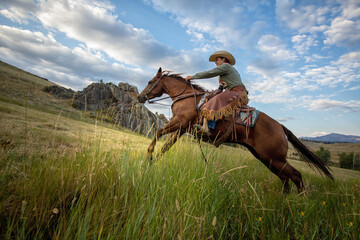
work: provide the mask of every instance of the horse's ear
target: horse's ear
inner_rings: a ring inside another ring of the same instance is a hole
[[[162,68],[160,67],[157,74],[159,76],[161,76],[162,72]]]

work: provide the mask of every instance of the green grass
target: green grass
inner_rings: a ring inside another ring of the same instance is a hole
[[[0,90],[4,93],[0,98],[0,185],[0,239],[360,239],[360,172],[332,167],[336,181],[332,181],[318,175],[303,162],[293,160],[289,162],[302,173],[306,189],[306,195],[298,195],[295,186],[291,183],[291,194],[283,195],[281,181],[275,176],[245,149],[223,146],[218,149],[207,144],[202,144],[208,163],[203,161],[198,143],[185,135],[166,154],[149,165],[145,160],[146,150],[152,139],[98,121],[84,118],[84,113],[72,109],[68,103],[57,100],[38,89],[53,84],[0,62]],[[164,140],[159,140],[156,151],[163,145]],[[23,84],[22,88],[14,83]]]
[[[1,153],[0,195],[1,239],[42,239],[46,238],[65,239],[260,239],[358,239],[360,222],[359,218],[360,208],[358,201],[360,194],[360,182],[358,177],[345,181],[338,179],[334,182],[312,173],[303,173],[307,190],[307,196],[298,196],[292,183],[292,194],[287,195],[281,194],[281,182],[246,151],[229,147],[218,149],[206,144],[203,145],[208,161],[207,165],[203,160],[198,145],[192,139],[185,137],[161,158],[156,160],[150,167],[145,160],[145,144],[141,144],[136,150],[130,140],[123,142],[119,148],[110,147],[104,127],[93,126],[93,131],[86,139],[82,139],[79,148],[60,151],[51,149],[46,153],[32,151],[28,154],[19,154],[16,148]],[[144,139],[146,144],[150,140],[134,134],[135,139]]]

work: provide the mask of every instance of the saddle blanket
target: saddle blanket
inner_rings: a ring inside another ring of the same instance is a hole
[[[235,122],[238,124],[245,125],[245,126],[254,127],[256,122],[259,115],[259,110],[254,109],[256,108],[251,108],[250,112],[243,108],[244,109],[240,109],[236,110],[236,118]]]
[[[207,93],[203,95],[202,96],[199,102],[196,107],[197,110],[200,111],[201,111],[201,108],[202,110],[204,103],[205,105],[205,97],[210,93]]]

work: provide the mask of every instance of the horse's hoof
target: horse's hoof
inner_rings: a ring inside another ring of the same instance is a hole
[[[307,194],[305,190],[301,190],[303,191],[299,191],[298,195],[301,196],[307,197]]]

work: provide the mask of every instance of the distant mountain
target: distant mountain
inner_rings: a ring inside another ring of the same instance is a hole
[[[356,143],[360,143],[360,136],[350,135],[346,135],[334,133],[332,133],[327,135],[316,137],[302,137],[301,139],[312,141],[321,142],[337,142]]]

